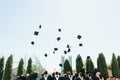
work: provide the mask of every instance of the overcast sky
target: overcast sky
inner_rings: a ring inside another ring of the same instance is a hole
[[[75,59],[77,54],[80,54],[82,56],[84,63],[86,59],[86,57],[90,55],[95,65],[96,65],[96,61],[99,53],[103,52],[106,58],[107,63],[109,64],[111,60],[112,55],[113,51],[116,55],[116,56],[120,54],[120,4],[119,6],[120,0],[6,0],[1,0],[0,3],[0,55],[5,57],[6,58],[11,54],[13,54],[14,58],[14,62],[19,62],[20,58],[25,58],[25,54],[27,58],[32,57],[34,53],[39,59],[41,63],[47,70],[52,71],[56,68],[61,68],[57,65],[61,62],[60,58],[62,54],[66,57],[69,55],[73,56],[73,68],[75,68]],[[66,49],[66,44],[70,44],[71,48],[71,52],[67,55],[64,55],[63,51]],[[54,47],[58,47],[59,51],[54,55],[52,52]],[[33,35],[33,34],[36,30],[40,32],[38,37]],[[59,35],[61,37],[61,41],[57,43],[56,39]],[[79,33],[82,37],[80,41],[76,38]],[[35,45],[33,47],[30,43],[32,40],[35,41]],[[59,28],[63,29],[61,33],[60,34],[57,30]],[[78,45],[79,43],[83,43],[83,47],[79,47]],[[44,53],[45,53],[49,54],[47,58],[44,57]],[[40,30],[38,27],[41,23],[42,27]]]

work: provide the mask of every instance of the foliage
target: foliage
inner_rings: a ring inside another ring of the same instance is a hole
[[[78,74],[82,69],[83,67],[83,62],[81,56],[79,54],[76,59],[76,70]]]
[[[0,58],[0,80],[2,80],[3,76],[3,72],[4,64],[4,57]]]
[[[21,76],[23,73],[23,66],[24,62],[22,58],[21,59],[19,63],[17,72],[17,76]]]
[[[98,69],[101,73],[101,76],[105,78],[107,78],[108,77],[107,66],[105,58],[103,54],[104,53],[100,53],[97,59],[97,65]]]
[[[68,72],[69,70],[72,74],[72,68],[68,60],[66,59],[64,63],[64,73]]]
[[[120,71],[120,56],[118,56],[117,59],[118,64],[119,68]]]
[[[117,77],[118,79],[119,75],[119,68],[115,54],[113,52],[112,56],[111,67],[113,77]]]
[[[92,59],[88,58],[86,60],[86,72],[89,72],[92,76],[94,69],[94,65],[92,61]]]
[[[13,61],[13,57],[14,56],[10,55],[7,60],[6,62],[4,75],[3,78],[3,80],[11,80],[12,78],[12,69]]]
[[[30,57],[28,61],[27,72],[25,73],[31,74],[32,72],[32,59]]]

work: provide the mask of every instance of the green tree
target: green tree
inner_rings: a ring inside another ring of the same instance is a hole
[[[89,72],[93,77],[94,65],[91,58],[87,58],[86,61],[86,72]]]
[[[23,73],[23,66],[24,62],[22,58],[21,59],[19,63],[17,72],[17,76],[21,76]]]
[[[100,53],[97,59],[97,65],[98,69],[101,73],[101,76],[105,78],[107,78],[108,77],[107,66],[105,58],[103,54],[104,53]]]
[[[2,80],[3,76],[3,72],[4,64],[4,57],[0,58],[0,80]]]
[[[118,64],[119,68],[120,71],[120,56],[118,56],[117,59]]]
[[[118,56],[117,59],[119,70],[119,79],[120,77],[120,56]]]
[[[111,67],[113,77],[117,77],[118,79],[119,75],[119,68],[115,54],[113,52],[112,56]]]
[[[28,61],[27,72],[25,73],[31,74],[32,72],[32,59],[30,57]]]
[[[7,60],[6,62],[5,69],[4,73],[3,80],[11,80],[12,78],[12,69],[13,61],[13,57],[14,56],[10,55]]]
[[[64,73],[67,73],[65,72],[70,71],[72,74],[72,67],[67,59],[66,59],[64,63]]]
[[[78,53],[76,60],[76,70],[78,74],[83,68],[83,62],[81,57]]]

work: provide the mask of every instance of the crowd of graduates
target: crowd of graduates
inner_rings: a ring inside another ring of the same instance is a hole
[[[34,73],[30,75],[31,74],[26,73],[25,77],[24,75],[18,76],[17,75],[16,80],[36,80],[38,76],[38,74],[39,73],[35,72]]]
[[[102,76],[101,78],[101,73],[99,71],[95,71],[93,72],[93,76],[90,76],[92,75],[88,72],[87,71],[85,76],[83,72],[74,73],[76,74],[72,75],[70,71],[68,71],[63,75],[62,76],[59,72],[55,72],[51,74],[47,74],[49,73],[46,71],[42,74],[42,78],[41,76],[40,80],[103,80]]]
[[[100,76],[100,72],[96,72],[94,77],[93,78],[89,72],[86,73],[86,77],[85,74],[84,76],[82,72],[77,73],[73,75],[72,75],[70,71],[66,72],[64,75],[60,75],[62,74],[58,72],[51,73],[53,74],[48,74],[48,73],[46,70],[42,75],[40,79],[38,80],[101,80],[102,78]],[[32,73],[34,74],[29,75],[31,74],[26,74],[25,76],[21,75],[23,76],[17,76],[16,80],[36,80],[38,77],[38,73]]]
[[[48,71],[46,71],[42,74],[40,79],[39,80],[102,80],[104,79],[101,77],[101,73],[97,70],[95,69],[93,73],[94,74],[90,74],[90,72],[86,72],[86,74],[83,72],[85,71],[83,71],[76,73],[73,75],[72,74],[70,71],[66,71],[68,72],[64,73],[64,76],[63,73],[62,76],[60,72],[54,72],[51,74],[48,73]],[[24,76],[17,76],[16,80],[38,80],[37,78],[38,78],[38,74],[39,73],[35,72],[34,73],[30,75],[31,74],[27,74]]]
[[[84,76],[82,72],[77,73],[73,75],[72,75],[70,71],[69,71],[63,75],[62,76],[59,72],[55,72],[51,74],[51,75],[47,73],[47,70],[43,75],[42,73],[42,78],[39,80],[101,80],[102,78],[100,76],[100,72],[96,72],[94,77],[92,77],[89,72],[87,72],[85,77],[85,74]]]

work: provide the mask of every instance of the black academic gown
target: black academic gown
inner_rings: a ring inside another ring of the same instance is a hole
[[[78,76],[75,80],[81,80]]]
[[[42,78],[39,79],[41,80],[45,80],[43,76]]]
[[[90,80],[89,77],[86,77],[85,80]]]
[[[57,79],[53,76],[52,75],[51,80],[55,80]]]
[[[93,80],[100,80],[100,78],[98,77],[94,77]]]
[[[65,79],[63,80],[69,80],[71,79],[67,76],[63,78]]]
[[[57,80],[64,80],[64,77],[59,77],[59,79]]]
[[[24,80],[30,80],[30,77],[25,77]]]
[[[76,80],[77,77],[75,76],[73,76],[72,80]]]

